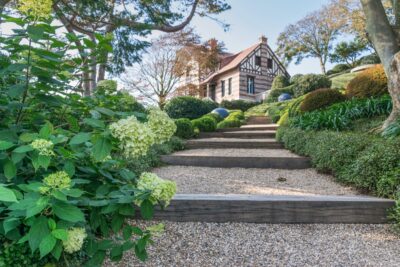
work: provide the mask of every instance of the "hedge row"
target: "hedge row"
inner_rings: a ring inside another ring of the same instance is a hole
[[[226,128],[231,128],[240,127],[244,122],[245,121],[244,112],[240,110],[236,111],[231,111],[228,117],[227,117],[222,121],[218,123],[217,128],[221,129]]]

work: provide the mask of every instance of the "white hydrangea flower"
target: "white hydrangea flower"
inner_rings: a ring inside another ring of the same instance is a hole
[[[153,204],[157,204],[159,202],[163,203],[167,207],[176,192],[176,183],[172,181],[159,178],[156,174],[152,173],[145,172],[141,174],[137,186],[138,190],[150,190],[151,192],[150,200]]]
[[[67,240],[63,241],[63,245],[64,249],[66,252],[71,254],[80,250],[81,250],[84,240],[87,236],[86,232],[84,228],[72,228],[67,231],[68,232],[68,236]]]
[[[67,189],[71,188],[71,179],[68,174],[64,171],[58,171],[60,172],[53,173],[47,176],[43,179],[43,182],[45,186],[41,187],[40,188],[40,193],[45,194],[51,190],[58,190]]]
[[[145,124],[141,123],[137,120],[135,116],[131,116],[125,119],[122,119],[110,125],[111,134],[120,141],[120,149],[124,152],[125,157],[130,158],[136,158],[140,156],[146,155],[148,150],[154,143],[154,135],[149,127]]]
[[[158,144],[164,143],[170,139],[176,131],[177,128],[174,122],[168,115],[168,114],[161,110],[156,108],[151,108],[149,111],[147,126],[152,130],[155,135],[155,142]]]
[[[53,149],[54,144],[50,141],[43,139],[36,139],[30,144],[32,148],[38,151],[39,153],[39,155],[46,156],[53,156],[55,155]]]

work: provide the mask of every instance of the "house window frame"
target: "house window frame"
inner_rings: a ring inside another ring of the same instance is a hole
[[[225,95],[225,80],[221,80],[221,97],[224,97]]]
[[[232,93],[232,78],[229,78],[228,81],[228,95],[231,95]]]
[[[261,56],[257,55],[255,57],[255,66],[260,67],[261,67],[262,61]]]
[[[272,58],[268,58],[267,61],[267,68],[269,69],[273,69],[273,59]]]
[[[247,82],[246,86],[247,94],[251,94],[254,95],[255,93],[255,76],[247,75],[247,77],[246,82]],[[252,83],[249,82],[252,81]]]

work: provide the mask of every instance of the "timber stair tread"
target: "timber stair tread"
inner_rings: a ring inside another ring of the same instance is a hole
[[[273,148],[283,148],[282,144],[274,139],[270,138],[260,139],[251,139],[229,138],[205,138],[203,139],[197,139],[189,140],[185,142],[185,147],[189,149],[215,148],[252,148],[256,149]]]
[[[199,134],[199,138],[211,138],[215,137],[226,138],[241,138],[245,139],[266,138],[274,138],[276,134],[276,131],[272,130],[246,130],[242,131],[232,131],[212,132],[202,132]]]
[[[243,195],[227,194],[223,195],[217,194],[177,194],[169,206],[165,209],[156,213],[156,219],[177,221],[226,222],[276,223],[380,223],[388,223],[387,210],[394,206],[395,202],[391,200],[372,197],[356,196],[296,196],[274,195]]]

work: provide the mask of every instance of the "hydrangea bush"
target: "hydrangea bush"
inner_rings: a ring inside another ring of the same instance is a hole
[[[4,22],[17,22],[20,28],[16,35],[0,39],[0,47],[10,55],[2,70],[3,78],[0,85],[0,240],[7,240],[0,244],[0,251],[4,244],[30,248],[30,255],[38,255],[37,261],[58,265],[68,258],[78,254],[86,260],[84,266],[101,266],[107,255],[114,261],[120,260],[124,252],[133,249],[138,258],[144,261],[147,257],[146,247],[151,241],[152,235],[162,232],[162,224],[144,230],[129,223],[128,219],[137,218],[139,213],[143,219],[151,219],[156,204],[167,205],[177,189],[174,184],[147,173],[138,176],[134,170],[129,169],[129,164],[141,155],[145,155],[151,146],[169,139],[175,130],[174,122],[159,111],[152,111],[148,114],[137,112],[129,105],[121,107],[120,103],[129,100],[129,96],[116,93],[110,95],[96,94],[90,98],[80,96],[80,88],[72,87],[74,77],[80,76],[80,60],[72,58],[67,48],[73,47],[76,39],[60,38],[54,34],[57,28],[42,20],[46,9],[40,6],[47,1],[27,1],[20,1],[21,18],[6,17]],[[46,74],[33,72],[26,76],[28,69],[41,68]],[[7,263],[13,260],[7,253]],[[105,44],[103,39],[97,46]],[[135,101],[128,102],[136,105]]]

